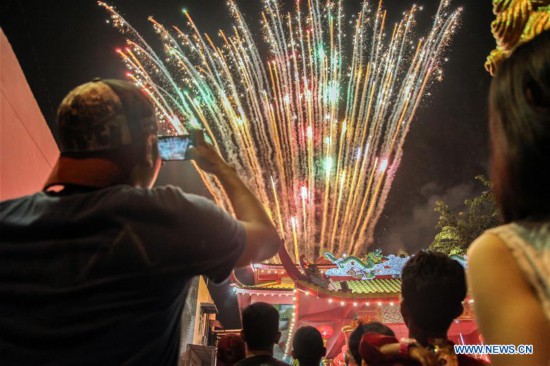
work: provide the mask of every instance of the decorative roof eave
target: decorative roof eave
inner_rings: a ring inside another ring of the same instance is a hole
[[[283,264],[258,263],[257,263],[252,265],[253,269],[268,270],[286,270],[285,265]],[[334,268],[337,266],[334,264],[328,263],[330,264],[315,264],[317,268],[322,269],[327,269]],[[295,267],[297,267],[297,265],[296,264],[292,262]]]
[[[252,285],[245,285],[241,283],[237,284],[233,285],[240,290],[248,290],[271,291],[294,291],[295,287],[294,282],[281,284],[280,282],[276,281],[266,282],[260,284]]]
[[[274,270],[280,270],[284,269],[284,266],[281,264],[261,263],[256,263],[252,265],[253,269],[257,269]]]
[[[264,288],[266,289],[258,288],[249,288],[251,287],[243,288],[235,287],[234,289],[235,293],[240,294],[254,295],[281,296],[285,296],[289,297],[294,295],[294,289],[282,289]]]
[[[306,281],[299,280],[295,282],[296,289],[306,293],[306,295],[313,295],[319,298],[323,298],[339,300],[346,301],[355,301],[379,299],[383,299],[400,297],[400,292],[392,293],[380,293],[382,292],[363,294],[365,293],[358,293],[334,291],[312,284]]]

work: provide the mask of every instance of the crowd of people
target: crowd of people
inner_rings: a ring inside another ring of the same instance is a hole
[[[274,346],[279,343],[281,335],[279,328],[279,312],[274,306],[263,302],[255,302],[242,311],[242,330],[240,335],[232,334],[225,335],[218,341],[217,354],[217,366],[256,366],[260,365],[273,366],[290,366],[274,357]],[[318,329],[312,326],[303,326],[296,330],[292,340],[292,357],[302,366],[319,366],[326,352],[322,336]]]
[[[454,344],[448,339],[447,334],[453,320],[463,313],[463,304],[467,291],[464,269],[458,262],[441,253],[422,251],[411,258],[404,267],[402,275],[402,292],[401,313],[409,330],[409,338],[398,340],[390,327],[378,322],[362,323],[350,334],[347,346],[346,365],[351,366],[368,365],[372,366],[411,365],[434,366],[443,365],[478,366],[487,365],[484,361],[454,352]],[[246,353],[238,352],[237,347],[243,347],[235,343],[231,343],[235,348],[229,354],[241,354],[241,359],[233,359],[233,363],[238,366],[251,366],[262,365],[285,366],[273,357],[273,346],[279,342],[279,314],[273,306],[266,303],[258,302],[247,307],[242,314],[242,339],[246,346]],[[321,334],[317,329],[311,326],[303,326],[296,331],[292,340],[292,356],[302,366],[318,365],[326,352]],[[218,346],[218,360],[225,366],[231,363],[224,355],[228,354],[227,347]],[[223,345],[230,344],[223,338],[219,341]]]
[[[71,91],[59,106],[58,121],[61,154],[42,192],[0,203],[0,365],[177,365],[179,353],[180,317],[191,278],[201,274],[217,282],[225,280],[233,269],[266,260],[276,254],[282,241],[264,208],[231,167],[204,138],[202,131],[192,131],[193,147],[188,154],[201,170],[217,177],[233,207],[234,217],[206,199],[185,192],[173,186],[153,187],[161,166],[157,143],[157,125],[154,107],[140,89],[125,81],[96,79]],[[504,225],[487,231],[469,249],[468,286],[463,268],[445,255],[423,251],[413,256],[403,270],[401,312],[409,331],[409,338],[398,340],[387,326],[379,323],[361,325],[350,338],[347,362],[351,365],[480,365],[484,362],[454,352],[446,333],[453,320],[463,312],[462,302],[470,288],[480,329],[486,344],[533,345],[533,355],[503,354],[490,356],[492,365],[549,366],[550,360],[550,30],[517,48],[497,69],[489,95],[492,182]],[[273,347],[280,339],[278,311],[268,304],[255,302],[243,311],[241,336],[219,342],[218,357],[219,364],[243,366],[287,364],[273,357]],[[296,330],[292,343],[292,357],[303,366],[319,365],[326,351],[321,334],[312,326]]]

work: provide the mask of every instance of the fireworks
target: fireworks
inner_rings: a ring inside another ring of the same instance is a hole
[[[214,143],[264,205],[285,241],[288,252],[296,261],[303,254],[312,261],[327,250],[338,256],[344,253],[360,255],[366,252],[402,156],[402,147],[417,108],[430,83],[441,78],[442,54],[458,25],[460,10],[449,11],[449,0],[441,1],[431,28],[423,38],[414,39],[413,32],[418,7],[414,5],[388,33],[382,1],[374,6],[365,0],[355,18],[347,18],[343,11],[342,0],[296,0],[294,10],[283,15],[278,0],[264,0],[261,22],[264,37],[255,37],[235,3],[230,0],[228,6],[234,25],[231,36],[220,31],[217,43],[207,35],[202,35],[188,13],[183,11],[188,24],[185,31],[177,27],[170,29],[149,18],[163,45],[163,57],[159,56],[131,26],[109,5],[99,2],[109,13],[113,24],[127,35],[127,47],[118,51],[129,71],[128,76],[149,93],[156,106],[165,134],[182,134],[190,128],[204,128]],[[219,204],[231,211],[229,203],[218,181],[198,172]],[[264,42],[268,45],[269,53],[263,56],[258,46]]]

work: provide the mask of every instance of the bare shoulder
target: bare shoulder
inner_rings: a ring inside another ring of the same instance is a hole
[[[492,295],[490,301],[494,301],[501,296],[496,294],[501,290],[503,295],[513,292],[518,296],[522,296],[533,292],[528,281],[516,260],[512,252],[500,237],[491,233],[485,233],[475,240],[468,251],[468,276],[471,288],[473,289],[474,295],[483,296],[487,296]]]
[[[475,312],[480,329],[487,344],[532,344],[537,351],[534,355],[495,355],[491,356],[492,364],[497,366],[520,365],[547,365],[550,358],[550,350],[547,344],[547,340],[550,335],[550,328],[545,326],[546,320],[540,302],[528,280],[515,258],[513,253],[502,239],[491,233],[486,233],[475,240],[468,251],[468,281],[471,293],[475,301]]]
[[[505,255],[507,254],[511,256],[510,252],[503,240],[496,235],[491,233],[484,233],[475,240],[470,247],[468,251],[468,259],[472,256],[483,256],[491,254],[500,254]]]
[[[517,267],[513,254],[501,238],[494,234],[488,233],[484,233],[473,242],[468,251],[468,267],[475,272],[478,267],[483,268],[487,266],[493,267],[494,269],[505,268],[508,272],[513,267]]]

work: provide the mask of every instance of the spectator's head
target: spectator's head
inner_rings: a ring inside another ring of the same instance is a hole
[[[279,342],[281,334],[279,330],[279,313],[272,305],[262,302],[257,302],[245,308],[242,314],[242,335],[243,339],[247,345],[249,351],[265,351],[272,352],[275,344]]]
[[[292,343],[292,357],[299,360],[300,366],[318,366],[326,353],[321,333],[314,327],[310,326],[303,326],[296,330]]]
[[[550,31],[546,31],[514,50],[513,54],[500,65],[491,85],[489,101],[489,120],[492,150],[491,173],[495,197],[505,222],[540,216],[547,217],[550,213],[550,139]]]
[[[59,107],[57,115],[61,155],[56,168],[48,183],[72,183],[86,185],[107,185],[121,183],[150,187],[156,178],[160,165],[160,161],[156,139],[157,127],[155,110],[143,91],[130,83],[120,80],[106,80],[97,79],[76,87],[64,98]]]
[[[463,309],[462,302],[466,295],[466,282],[464,268],[456,261],[441,253],[421,251],[408,261],[402,271],[402,296],[401,311],[409,330],[416,329],[422,331],[424,335],[431,336],[446,334],[449,327],[454,319],[462,314]]]
[[[368,333],[375,333],[387,336],[395,337],[395,334],[393,330],[384,324],[379,322],[370,322],[368,323],[367,323],[362,326],[363,332],[363,334]]]
[[[360,324],[350,335],[348,343],[348,351],[351,355],[356,365],[361,365],[361,356],[359,350],[359,346],[362,338],[364,334],[369,333],[376,333],[388,336],[396,337],[394,333],[390,328],[383,324],[379,322],[368,322],[370,323]]]
[[[226,334],[219,339],[217,347],[217,366],[230,366],[245,358],[246,356],[245,343],[239,335],[235,334]]]

